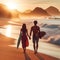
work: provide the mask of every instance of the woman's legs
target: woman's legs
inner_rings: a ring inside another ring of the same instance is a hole
[[[25,54],[26,51],[26,47],[23,48]]]

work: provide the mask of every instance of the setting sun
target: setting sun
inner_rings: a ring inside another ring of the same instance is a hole
[[[12,2],[7,2],[5,5],[10,9],[16,9],[17,7],[16,3]]]

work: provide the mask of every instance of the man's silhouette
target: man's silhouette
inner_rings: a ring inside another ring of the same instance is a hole
[[[30,37],[32,32],[33,34],[32,39],[33,37],[32,41],[33,39],[33,44],[34,52],[36,55],[38,48],[39,34],[40,30],[39,26],[37,26],[37,21],[34,21],[34,26],[32,26],[30,32]]]

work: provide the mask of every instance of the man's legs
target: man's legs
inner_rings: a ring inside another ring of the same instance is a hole
[[[35,50],[35,41],[33,44],[34,52]]]
[[[36,43],[37,42],[33,43],[34,52],[36,55],[38,48],[38,42]]]
[[[35,47],[36,49],[35,44],[35,39],[33,39],[33,44],[34,52],[35,54]]]
[[[36,52],[37,54],[38,46],[38,41],[36,44]]]
[[[39,39],[36,37],[34,38],[33,39],[33,44],[34,52],[36,55],[38,48],[38,43]]]
[[[37,38],[36,43],[36,48],[35,49],[37,54],[38,46],[38,42],[39,40]]]
[[[34,41],[33,44],[34,52],[36,55],[38,48],[38,42]]]

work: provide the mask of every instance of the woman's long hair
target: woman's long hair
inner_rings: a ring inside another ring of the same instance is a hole
[[[26,32],[27,31],[26,24],[23,24],[22,27],[21,31],[22,29],[22,32]]]

